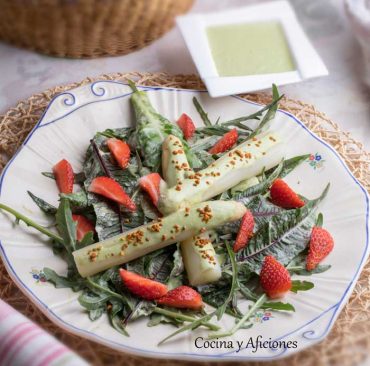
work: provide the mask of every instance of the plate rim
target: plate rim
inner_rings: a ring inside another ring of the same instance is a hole
[[[205,355],[189,353],[171,353],[141,349],[109,340],[101,336],[68,323],[52,311],[21,279],[13,268],[0,239],[0,256],[8,273],[21,292],[51,321],[69,333],[94,341],[121,352],[143,357],[149,357],[173,359],[180,357],[184,360],[188,360],[227,361],[250,361],[257,360],[264,361],[278,359],[300,352],[324,339],[332,328],[336,319],[345,305],[355,286],[370,251],[369,244],[369,227],[370,223],[369,214],[369,195],[367,191],[353,174],[343,159],[333,147],[314,133],[298,118],[288,111],[278,109],[279,112],[284,114],[291,118],[315,139],[329,149],[340,162],[346,171],[364,194],[366,206],[366,241],[360,262],[352,279],[338,302],[322,312],[318,316],[296,329],[280,337],[279,340],[298,332],[302,329],[313,323],[331,311],[334,310],[322,334],[317,337],[312,337],[316,332],[309,330],[304,332],[301,336],[312,342],[305,346],[299,351],[283,348],[283,351],[271,356],[244,356],[240,353],[236,358],[235,351],[226,352],[221,354]],[[132,94],[132,91],[101,100],[86,101],[74,109],[45,124],[41,125],[49,109],[58,97],[65,95],[74,97],[72,92],[77,89],[90,86],[91,92],[96,96],[102,96],[105,94],[94,94],[94,86],[99,83],[110,83],[128,86],[125,82],[110,80],[99,80],[58,94],[51,99],[42,115],[5,167],[0,177],[0,200],[3,183],[7,170],[30,139],[36,130],[62,119],[68,115],[87,105],[126,97]],[[191,89],[157,86],[144,86],[138,85],[139,90],[164,90],[174,92],[194,92],[207,93],[206,90]],[[236,95],[229,96],[251,105],[263,106],[262,104],[242,98]]]

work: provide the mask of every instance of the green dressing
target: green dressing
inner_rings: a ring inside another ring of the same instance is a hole
[[[216,67],[219,76],[232,76],[255,75],[286,72],[296,70],[292,55],[283,29],[279,22],[267,22],[249,23],[228,25],[212,26],[206,29],[208,40]]]

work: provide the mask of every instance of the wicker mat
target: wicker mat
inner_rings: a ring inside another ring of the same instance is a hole
[[[340,315],[328,337],[318,345],[281,361],[272,361],[270,365],[305,365],[309,366],[330,365],[358,365],[366,357],[370,350],[370,261],[368,261],[348,303]],[[0,297],[27,316],[39,324],[89,361],[96,365],[132,365],[149,366],[178,364],[189,365],[194,363],[188,362],[159,360],[157,361],[119,353],[101,345],[67,333],[55,325],[49,320],[25,297],[11,280],[0,262]],[[309,128],[335,148],[346,162],[353,173],[364,186],[370,192],[370,153],[366,152],[361,144],[350,137],[348,133],[341,131],[338,125],[331,121],[312,106],[295,100],[283,99],[281,103],[281,108],[291,112],[303,121]],[[39,118],[53,96],[66,90],[89,83],[96,79],[87,78],[81,82],[53,88],[22,101],[15,107],[0,117],[0,152],[1,156],[0,169],[4,167],[5,162],[15,152]],[[148,85],[200,89],[205,87],[196,75],[181,75],[171,76],[163,73],[151,74],[132,73],[128,74],[117,74],[99,76],[99,80],[123,80],[127,77],[137,80],[141,85]],[[269,95],[259,93],[244,95],[243,97],[265,104],[272,100]],[[248,365],[258,365],[252,362]],[[221,364],[216,362],[212,365]]]

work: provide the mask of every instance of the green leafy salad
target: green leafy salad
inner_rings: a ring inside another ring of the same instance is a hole
[[[252,326],[254,313],[260,309],[282,312],[295,312],[293,305],[283,300],[288,292],[308,291],[315,286],[312,282],[299,280],[299,276],[317,274],[328,270],[330,265],[320,263],[333,249],[334,243],[330,233],[322,227],[324,217],[317,211],[329,188],[329,184],[319,197],[310,199],[296,193],[283,179],[310,156],[305,154],[284,160],[282,136],[270,130],[281,97],[274,85],[272,102],[253,114],[227,121],[211,121],[198,100],[194,96],[193,103],[200,115],[190,116],[183,113],[175,124],[153,109],[146,91],[139,91],[130,80],[131,102],[135,115],[133,127],[103,130],[92,137],[84,159],[82,171],[77,173],[65,158],[43,173],[46,179],[54,179],[60,192],[59,206],[55,207],[28,191],[33,201],[45,214],[55,218],[55,230],[41,226],[29,218],[1,203],[0,208],[16,217],[17,224],[21,221],[48,236],[54,253],[67,262],[67,273],[57,273],[51,268],[43,268],[46,279],[58,288],[69,288],[80,293],[78,301],[93,322],[106,313],[114,330],[128,336],[131,322],[146,316],[149,328],[160,324],[172,325],[177,328],[159,344],[182,332],[200,327],[208,328],[210,338],[225,337]],[[218,321],[224,316],[232,316],[234,320],[230,329],[221,329]],[[195,127],[192,118],[202,120],[201,127]],[[249,125],[250,120],[258,125],[254,130]]]

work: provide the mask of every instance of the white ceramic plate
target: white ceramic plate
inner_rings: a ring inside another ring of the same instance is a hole
[[[15,226],[12,218],[4,213],[0,214],[1,255],[11,276],[23,292],[54,322],[69,332],[97,341],[115,349],[144,356],[180,359],[227,360],[267,360],[279,358],[301,350],[323,339],[328,333],[350,294],[368,254],[368,223],[369,201],[366,191],[353,176],[335,150],[308,130],[300,121],[288,113],[279,111],[272,125],[273,130],[277,128],[286,141],[287,157],[308,153],[312,154],[313,159],[305,162],[286,178],[289,184],[306,197],[313,198],[319,195],[327,183],[331,183],[329,194],[319,208],[324,215],[325,227],[333,234],[336,244],[334,250],[325,261],[333,266],[328,272],[308,277],[316,286],[311,291],[288,295],[286,300],[295,306],[296,312],[291,314],[259,311],[253,319],[254,325],[251,329],[238,331],[233,339],[235,348],[197,348],[195,341],[196,337],[206,336],[206,332],[200,329],[180,335],[162,346],[157,346],[157,342],[174,330],[171,326],[163,325],[148,329],[145,318],[129,325],[130,338],[117,333],[109,324],[106,316],[92,323],[77,301],[78,294],[68,289],[57,289],[44,281],[41,269],[47,266],[62,274],[66,269],[65,263],[52,253],[45,237],[23,225]],[[35,205],[27,194],[28,190],[52,203],[57,204],[58,193],[55,183],[41,175],[41,171],[50,171],[51,167],[63,157],[71,162],[76,171],[80,170],[89,139],[99,130],[130,125],[133,120],[129,99],[131,92],[127,85],[115,82],[97,82],[59,95],[53,99],[43,116],[24,143],[22,147],[5,168],[0,181],[0,198],[2,202],[33,218],[42,225],[50,225],[50,221]],[[220,115],[222,121],[254,112],[259,106],[236,97],[212,99],[205,92],[158,88],[146,88],[155,108],[174,122],[182,112],[189,114],[200,125],[200,120],[193,106],[192,97],[197,95],[214,122]],[[275,349],[258,348],[257,353],[250,347],[237,352],[236,341],[244,341],[244,347],[251,336],[255,343],[258,336],[265,341],[272,340],[297,341],[297,348],[279,347]],[[221,326],[229,328],[235,319],[224,315]],[[198,346],[205,345],[198,339]]]

